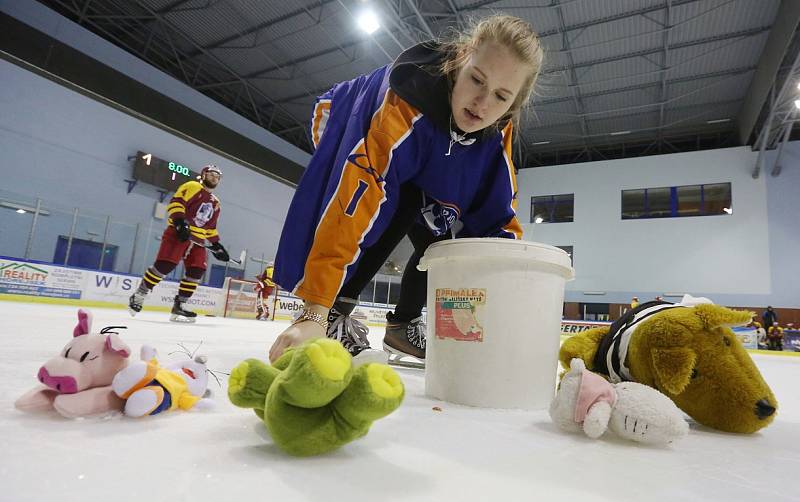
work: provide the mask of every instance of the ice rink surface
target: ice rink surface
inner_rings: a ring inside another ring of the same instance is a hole
[[[31,415],[14,410],[13,401],[36,384],[37,369],[69,341],[76,318],[76,307],[0,302],[0,334],[3,340],[0,367],[0,501],[121,502],[262,500],[267,501],[319,500],[330,501],[429,500],[434,501],[610,500],[615,502],[639,500],[800,500],[800,394],[800,357],[753,355],[779,402],[778,416],[770,427],[749,436],[720,433],[692,423],[689,437],[667,448],[648,447],[608,437],[597,440],[559,432],[544,411],[504,411],[464,407],[424,397],[424,371],[398,368],[406,387],[406,400],[397,412],[375,423],[369,435],[329,455],[304,459],[288,457],[273,445],[263,425],[251,411],[234,407],[226,398],[226,376],[221,387],[212,382],[216,407],[211,410],[167,413],[138,420],[118,416],[70,421],[55,414]],[[132,320],[123,310],[94,309],[94,332],[107,325],[127,325],[121,336],[133,348],[135,358],[143,342],[156,346],[163,358],[181,342],[191,349],[203,342],[200,352],[208,354],[210,369],[226,372],[245,357],[265,357],[269,346],[286,323],[203,317],[193,326],[168,323],[168,314],[144,312]],[[371,328],[372,345],[379,348],[383,330]]]

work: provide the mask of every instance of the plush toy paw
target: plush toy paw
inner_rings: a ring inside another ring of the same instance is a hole
[[[155,378],[158,368],[156,365],[152,365],[142,361],[132,363],[126,368],[115,375],[112,381],[112,387],[114,391],[120,398],[125,399],[129,398],[133,393],[149,384]]]
[[[30,390],[15,401],[14,405],[16,409],[25,412],[40,412],[52,410],[55,398],[59,395],[57,391],[44,386],[42,386]]]
[[[372,421],[382,418],[396,409],[401,403],[404,393],[404,387],[397,373],[387,365],[373,363],[361,366],[357,368],[350,384],[339,397],[335,400],[334,405],[338,412],[347,419],[350,424],[366,425],[365,434]]]
[[[238,364],[230,373],[228,385],[228,398],[237,407],[258,409],[263,410],[266,402],[267,391],[278,372],[275,368],[255,359],[249,359]]]
[[[161,411],[165,396],[164,389],[159,386],[148,386],[138,390],[129,396],[125,403],[124,411],[125,415],[136,418],[148,415],[156,414]]]
[[[302,346],[289,350],[271,366],[254,359],[249,359],[236,366],[230,375],[228,393],[230,401],[239,407],[252,408],[263,421],[276,444],[289,454],[300,456],[316,455],[333,450],[366,434],[374,421],[384,417],[399,407],[404,396],[404,387],[397,373],[384,364],[367,364],[353,369],[351,356],[340,343],[330,339],[323,338],[308,342]]]
[[[329,403],[345,389],[350,382],[352,375],[352,359],[348,351],[338,342],[331,339],[323,338],[314,340],[297,349],[291,356],[291,360],[287,368],[278,376],[280,383],[281,398],[289,404],[304,408],[318,408]]]

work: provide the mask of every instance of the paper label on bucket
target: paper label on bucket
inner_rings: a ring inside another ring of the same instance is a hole
[[[486,295],[486,289],[466,288],[457,289],[445,288],[437,288],[435,306],[436,313],[435,334],[437,338],[479,342],[483,342],[483,327],[479,320],[482,316],[481,313],[485,305]]]

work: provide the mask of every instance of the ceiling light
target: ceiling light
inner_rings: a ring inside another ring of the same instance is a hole
[[[626,135],[631,133],[630,129],[625,131],[620,131],[608,133],[612,136]]]
[[[362,30],[368,34],[372,34],[380,28],[380,22],[378,17],[375,12],[370,9],[366,9],[360,13],[357,19],[357,24]]]
[[[552,143],[549,141],[540,141],[538,142],[534,142],[533,145],[544,145]]]
[[[794,104],[796,108],[800,109],[800,99],[794,101]]]
[[[730,122],[732,120],[729,118],[725,118],[721,119],[709,120],[708,119],[707,124],[713,124]]]
[[[0,199],[0,207],[11,209],[20,214],[29,213],[36,213],[36,207],[25,204],[18,203],[7,200]],[[41,216],[50,216],[50,211],[40,208],[38,214]]]

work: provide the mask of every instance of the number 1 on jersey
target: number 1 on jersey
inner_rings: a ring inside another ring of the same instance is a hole
[[[365,193],[369,186],[367,182],[363,180],[359,180],[359,185],[356,189],[345,211],[345,215],[352,217],[356,209],[358,204],[364,193]]]

